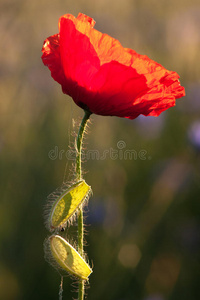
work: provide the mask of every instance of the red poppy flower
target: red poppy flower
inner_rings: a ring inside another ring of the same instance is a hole
[[[51,75],[57,82],[61,84],[63,92],[71,96],[76,104],[85,109],[96,114],[124,117],[133,119],[142,114],[146,116],[157,116],[163,111],[175,105],[175,100],[185,95],[185,91],[178,81],[179,75],[175,72],[169,71],[159,64],[145,56],[139,54],[132,50],[127,48],[123,48],[119,41],[94,29],[95,21],[91,18],[80,13],[77,18],[69,14],[61,17],[59,21],[59,34],[56,34],[46,39],[42,49],[43,54],[42,57],[43,63],[51,70]]]

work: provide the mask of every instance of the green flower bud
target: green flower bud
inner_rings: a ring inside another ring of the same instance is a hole
[[[89,196],[91,192],[91,187],[83,180],[81,180],[70,187],[58,197],[51,207],[46,224],[48,229],[51,231],[57,229],[61,230],[66,227],[67,221],[73,217],[77,210],[80,206]]]
[[[48,238],[49,247],[51,254],[52,259],[53,257],[53,262],[50,263],[54,264],[55,262],[55,267],[56,267],[77,277],[83,280],[88,280],[89,275],[92,273],[92,269],[90,267],[75,249],[75,248],[70,245],[65,239],[58,235],[53,235]]]

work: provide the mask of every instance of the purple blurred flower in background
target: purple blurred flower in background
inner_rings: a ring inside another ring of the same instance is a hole
[[[189,141],[194,148],[199,151],[200,151],[200,120],[193,122],[190,126],[188,130],[188,137]]]

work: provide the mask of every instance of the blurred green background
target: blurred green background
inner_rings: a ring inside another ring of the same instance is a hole
[[[32,1],[0,0],[0,7],[0,144],[0,187],[1,191],[0,208],[0,300],[37,299],[58,299],[58,290],[60,282],[59,274],[44,260],[43,241],[49,234],[43,224],[43,211],[47,196],[71,176],[72,161],[66,158],[66,152],[69,144],[73,144],[74,138],[73,133],[77,128],[72,119],[79,121],[83,113],[68,96],[62,94],[60,86],[51,78],[49,70],[43,66],[41,59],[41,50],[43,42],[47,37],[58,32],[58,18],[67,12],[76,15],[81,12],[93,17],[97,22],[95,28],[120,40],[123,46],[135,49],[139,53],[146,55],[179,74],[187,95],[177,101],[177,106],[166,111],[157,118],[149,117],[140,117],[133,121],[112,117],[92,116],[88,135],[85,141],[85,153],[89,150],[95,150],[98,156],[90,158],[84,165],[86,181],[92,186],[93,195],[86,210],[86,251],[94,267],[87,293],[87,300],[180,300],[200,300],[199,282],[200,278],[200,204],[200,62],[199,57],[200,35],[200,1],[190,0],[122,0],[55,1],[39,0]],[[64,281],[63,299],[77,299],[77,285],[68,276]],[[76,228],[74,225],[69,233],[72,238],[76,240]],[[134,150],[135,157],[128,157],[126,150]],[[110,153],[113,149],[117,155],[114,160]]]

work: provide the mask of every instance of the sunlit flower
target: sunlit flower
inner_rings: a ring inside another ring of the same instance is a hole
[[[142,114],[146,116],[157,116],[163,111],[175,105],[175,100],[185,95],[185,91],[178,80],[179,76],[176,72],[169,71],[159,64],[145,56],[137,53],[133,50],[127,48],[123,48],[119,41],[94,29],[95,21],[91,18],[83,14],[79,14],[77,18],[69,14],[61,17],[59,21],[59,34],[56,34],[46,39],[42,49],[43,54],[42,57],[43,63],[50,69],[52,77],[61,85],[64,93],[71,96],[76,104],[82,108],[86,109],[95,114],[124,117],[133,119]]]

